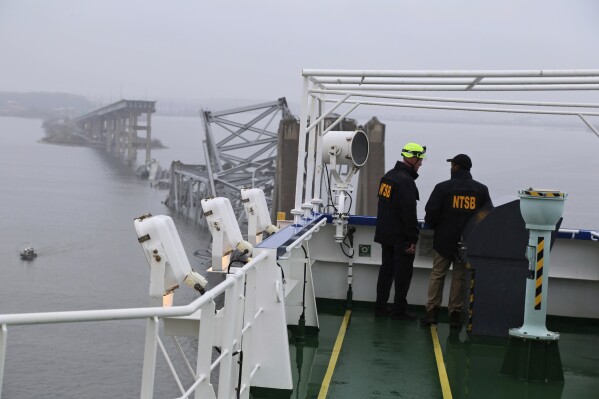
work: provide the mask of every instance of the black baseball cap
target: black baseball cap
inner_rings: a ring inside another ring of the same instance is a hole
[[[465,154],[459,154],[457,155],[451,159],[447,159],[447,162],[451,162],[458,165],[463,168],[467,170],[470,170],[472,166],[472,162],[469,156]]]

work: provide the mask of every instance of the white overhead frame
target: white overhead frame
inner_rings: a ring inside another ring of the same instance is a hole
[[[318,199],[317,185],[322,173],[322,159],[321,155],[322,136],[360,105],[444,110],[578,116],[598,138],[599,132],[585,116],[599,116],[599,103],[498,100],[467,98],[433,97],[397,94],[403,92],[423,91],[448,92],[514,92],[530,91],[534,92],[561,91],[599,91],[599,69],[550,70],[339,70],[304,69],[301,108],[298,160],[296,183],[295,210],[306,209]],[[323,130],[323,120],[344,104],[352,105],[327,130]],[[328,109],[324,110],[326,103],[333,103]],[[303,151],[307,139],[308,144],[307,151]]]

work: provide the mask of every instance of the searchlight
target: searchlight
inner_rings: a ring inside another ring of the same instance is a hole
[[[335,226],[335,242],[341,243],[346,234],[347,225],[350,209],[346,207],[346,200],[351,197],[353,190],[351,180],[355,173],[366,163],[369,153],[369,141],[367,135],[361,130],[353,131],[331,131],[325,134],[322,139],[322,153],[323,161],[331,167],[331,176],[334,182],[331,188],[334,197],[333,201],[336,199],[335,211],[333,215],[333,223]],[[342,167],[337,171],[337,165],[342,166],[347,166],[347,173],[341,173]]]
[[[189,285],[202,294],[207,283],[206,279],[192,269],[171,216],[161,215],[154,216],[148,214],[134,219],[134,226],[145,256],[150,268],[150,298],[155,301],[160,301],[163,306],[171,306],[174,291],[182,283]]]
[[[227,272],[231,262],[231,255],[234,250],[238,250],[242,253],[251,256],[253,250],[253,246],[243,238],[229,199],[222,197],[206,198],[201,200],[201,205],[209,227],[212,237],[212,266],[208,271],[217,272]]]
[[[278,231],[279,229],[271,223],[270,215],[264,192],[261,188],[253,188],[251,189],[242,189],[241,194],[242,202],[244,206],[248,222],[248,240],[250,244],[255,245],[262,241],[264,232],[266,232],[270,235]]]

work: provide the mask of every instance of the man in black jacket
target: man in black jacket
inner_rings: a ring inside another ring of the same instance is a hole
[[[420,320],[424,325],[437,324],[439,310],[442,299],[445,277],[453,262],[453,272],[448,307],[450,318],[450,326],[454,328],[460,328],[462,324],[462,311],[464,296],[466,265],[465,261],[459,257],[458,243],[461,239],[462,232],[468,221],[477,211],[487,204],[492,205],[487,186],[474,180],[470,172],[472,165],[470,157],[464,154],[460,154],[448,160],[451,164],[451,179],[440,183],[436,185],[425,207],[425,223],[434,229],[433,250],[433,266],[429,283],[426,313]]]
[[[403,161],[397,161],[395,167],[387,172],[381,179],[378,194],[378,203],[377,222],[374,241],[382,245],[382,264],[378,274],[375,316],[387,316],[389,312],[387,305],[390,295],[391,285],[395,283],[395,293],[394,302],[391,312],[391,318],[401,320],[414,320],[415,316],[407,311],[407,295],[412,278],[415,253],[419,232],[417,216],[417,202],[419,194],[414,180],[419,176],[417,172],[425,157],[426,148],[416,143],[407,143],[402,150]]]

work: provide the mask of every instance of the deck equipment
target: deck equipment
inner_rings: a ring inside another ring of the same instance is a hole
[[[509,330],[510,339],[502,367],[502,373],[514,376],[528,381],[564,381],[563,373],[558,345],[560,334],[548,331],[545,324],[546,320],[548,288],[551,252],[550,250],[551,234],[562,215],[567,194],[558,190],[542,190],[529,188],[519,191],[520,203],[520,209],[530,235],[526,256],[529,261],[529,274],[526,285],[526,291],[524,315],[524,324],[518,328],[513,328]]]

